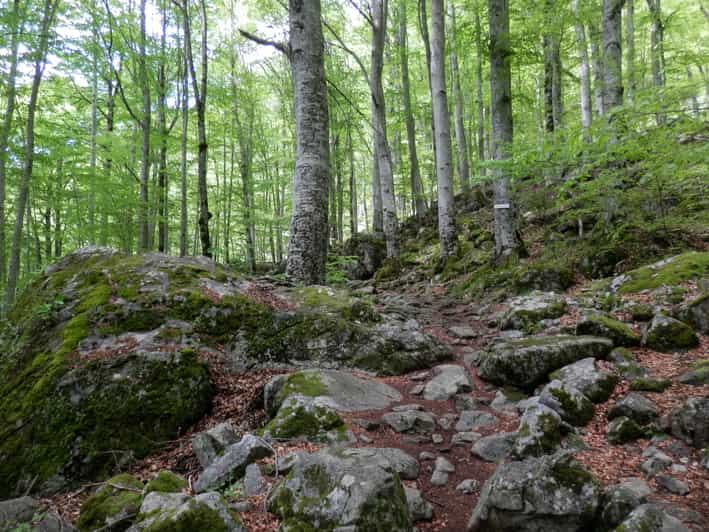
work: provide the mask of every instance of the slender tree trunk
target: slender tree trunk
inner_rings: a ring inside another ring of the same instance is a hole
[[[486,159],[485,141],[486,133],[484,110],[483,89],[483,70],[482,66],[483,60],[483,54],[482,35],[480,11],[481,7],[478,0],[476,0],[474,18],[475,16],[475,35],[476,57],[476,94],[477,116],[477,146],[478,158],[481,163]],[[486,170],[484,166],[480,165],[479,173],[481,177],[485,176]]]
[[[396,210],[391,152],[387,137],[386,120],[386,109],[382,82],[383,62],[383,56],[386,33],[388,10],[388,0],[372,0],[372,43],[370,85],[372,104],[372,120],[374,131],[375,152],[376,156],[382,207],[383,227],[387,251],[387,257],[397,259],[398,255],[397,228],[398,224]]]
[[[201,32],[201,54],[200,77],[198,81],[192,50],[191,27],[187,0],[183,0],[185,52],[191,78],[197,115],[198,139],[198,201],[199,211],[198,224],[202,256],[212,257],[212,253],[209,228],[209,222],[212,216],[208,207],[207,170],[208,158],[208,147],[206,135],[206,112],[207,90],[208,61],[207,48],[207,17],[205,0],[200,0],[199,4]]]
[[[104,176],[103,177],[106,182],[110,184],[113,165],[111,142],[114,130],[115,112],[115,100],[116,92],[113,79],[109,77],[106,81],[106,112],[105,116],[106,122],[106,136],[107,142],[101,147],[105,152],[105,159],[103,165]],[[104,207],[102,211],[101,231],[100,242],[102,246],[107,246],[108,242],[108,234],[109,230],[108,225],[108,209]]]
[[[44,71],[48,49],[49,37],[58,5],[58,0],[45,0],[42,15],[38,47],[33,53],[34,59],[34,71],[26,117],[27,121],[23,170],[20,182],[17,201],[16,216],[13,234],[12,245],[6,290],[6,303],[9,307],[14,301],[20,267],[21,239],[25,212],[29,194],[29,187],[33,172],[35,137],[34,125],[40,85]]]
[[[632,104],[636,88],[635,69],[635,41],[634,18],[634,0],[626,0],[626,6],[625,20],[626,24],[626,85],[627,89],[625,92],[628,102]]]
[[[650,12],[651,20],[651,30],[650,34],[651,42],[651,60],[653,85],[658,93],[660,100],[662,99],[662,89],[665,85],[664,70],[664,27],[662,19],[662,15],[661,0],[647,0],[647,4]],[[658,126],[664,124],[666,121],[664,112],[661,111],[656,114],[656,122]]]
[[[354,158],[354,153],[351,132],[351,126],[348,121],[347,130],[347,150],[349,161],[349,184],[350,200],[349,205],[350,227],[350,238],[358,232],[358,220],[357,197],[357,191]]]
[[[327,250],[328,191],[330,169],[329,152],[329,132],[328,107],[324,67],[324,42],[321,23],[321,9],[320,0],[305,2],[301,0],[289,0],[290,54],[294,87],[296,130],[296,155],[293,191],[293,211],[286,272],[289,279],[307,284],[318,284],[324,282]]]
[[[139,247],[140,251],[147,251],[149,247],[149,199],[148,192],[151,162],[150,158],[151,150],[150,144],[151,124],[151,97],[147,69],[147,44],[146,21],[146,0],[141,0],[140,17],[139,72],[142,94],[142,115],[140,125],[142,131],[141,154],[140,183],[140,203],[139,218],[140,230]]]
[[[56,186],[53,203],[54,205],[54,256],[59,258],[62,254],[62,249],[63,241],[62,237],[63,233],[62,228],[62,200],[64,188],[63,159],[60,157],[57,162],[56,177]]]
[[[6,220],[5,204],[6,198],[6,170],[10,133],[14,113],[16,92],[16,81],[18,69],[19,41],[19,36],[22,30],[21,23],[20,4],[19,0],[13,0],[12,17],[13,24],[9,47],[10,51],[9,64],[9,69],[6,86],[6,102],[0,135],[0,287],[4,286],[6,279],[6,240],[5,236]]]
[[[157,75],[158,105],[157,114],[160,139],[158,158],[158,206],[157,210],[158,226],[158,251],[163,253],[167,252],[167,182],[168,174],[167,169],[168,131],[166,113],[167,104],[166,53],[167,21],[167,11],[164,3],[161,7],[162,15],[161,48],[161,57]]]
[[[409,160],[411,189],[412,193],[412,209],[419,220],[425,212],[425,204],[416,145],[416,139],[415,122],[412,110],[408,64],[407,25],[406,0],[401,0],[399,7],[399,47],[402,82],[402,99],[407,135],[407,141]]]
[[[622,36],[622,31],[621,19],[624,0],[603,0],[602,40],[603,50],[603,114],[608,116],[612,109],[622,105],[623,101],[622,66],[622,50],[621,46]]]
[[[603,60],[601,48],[601,34],[597,22],[589,23],[589,32],[591,43],[591,50],[593,77],[594,109],[596,116],[603,116],[603,66],[602,68]]]
[[[691,96],[692,110],[694,118],[699,118],[700,113],[699,108],[699,102],[696,92]],[[692,85],[693,75],[691,66],[687,66],[686,70],[688,80]]]
[[[419,16],[419,26],[424,46],[426,61],[428,81],[429,91],[432,102],[433,100],[433,89],[431,81],[431,49],[428,26],[428,19],[426,7],[426,0],[419,0],[419,8],[418,12]],[[435,165],[436,157],[435,124],[433,120],[431,120],[431,139],[434,157],[434,167]]]
[[[187,60],[186,55],[183,58],[183,68],[181,84],[181,157],[180,172],[181,178],[180,213],[180,256],[183,257],[187,255],[188,231],[187,191],[187,156],[189,109],[189,89]]]
[[[449,0],[448,10],[450,18],[450,27],[451,31],[450,38],[451,47],[450,51],[451,73],[455,105],[455,131],[457,146],[458,171],[463,190],[469,189],[470,185],[470,167],[467,149],[467,138],[464,123],[464,107],[463,96],[461,88],[458,58],[456,51],[457,47],[456,32],[456,25],[455,8],[452,0]]]
[[[446,86],[445,63],[445,28],[443,0],[431,0],[431,43],[432,47],[431,64],[431,76],[433,96],[433,113],[436,135],[438,198],[438,228],[440,244],[440,258],[444,260],[455,255],[457,251],[457,237],[455,225],[455,217],[453,197],[453,168],[451,138]]]
[[[510,149],[513,139],[513,127],[511,85],[511,55],[509,20],[509,0],[489,0],[490,52],[491,76],[492,154],[492,160],[504,162],[510,158]],[[494,257],[496,261],[505,260],[511,256],[524,254],[524,248],[517,231],[509,184],[509,180],[504,169],[497,167],[493,170],[494,209],[495,237]]]
[[[91,85],[92,89],[91,104],[91,125],[90,158],[89,163],[90,173],[88,187],[88,211],[89,243],[92,245],[96,243],[95,217],[96,203],[96,193],[95,189],[96,183],[97,149],[98,119],[98,61],[96,55],[96,50],[92,52],[92,74]],[[93,27],[93,43],[98,49],[98,27]]]
[[[579,8],[579,0],[573,0],[572,5],[575,21],[575,32],[580,65],[580,98],[581,120],[583,131],[583,136],[584,142],[589,143],[592,141],[590,129],[592,124],[592,110],[590,69],[589,58],[586,35]]]

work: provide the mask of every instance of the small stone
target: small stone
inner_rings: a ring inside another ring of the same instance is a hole
[[[381,425],[381,421],[377,420],[358,418],[354,418],[352,422],[360,427],[368,431],[372,431],[378,429]]]
[[[453,426],[457,418],[456,414],[452,414],[448,413],[450,414],[446,414],[437,420],[438,425],[444,430],[450,430]]]
[[[672,459],[662,452],[658,451],[649,458],[641,465],[641,469],[646,476],[652,477],[661,471],[668,468],[672,463]]]
[[[442,457],[437,457],[435,464],[435,469],[449,473],[456,471],[454,465],[446,459]]]
[[[367,436],[363,434],[359,435],[359,440],[363,442],[363,443],[370,444],[374,441],[373,440]]]
[[[684,465],[677,464],[673,464],[671,468],[672,473],[677,474],[683,474],[687,472],[687,467]]]
[[[415,382],[419,382],[427,380],[429,376],[428,372],[420,372],[422,373],[418,373],[411,376],[410,379],[411,380]]]
[[[466,479],[457,485],[455,489],[465,494],[471,494],[479,490],[480,484],[478,480],[472,479]]]
[[[249,501],[237,501],[230,504],[233,510],[238,513],[243,513],[251,511],[254,507],[253,503]]]
[[[454,428],[459,432],[463,432],[480,427],[493,424],[497,421],[497,418],[491,413],[479,410],[468,410],[461,412],[460,417]]]
[[[433,508],[431,504],[423,498],[420,490],[406,486],[404,487],[407,504],[411,517],[414,522],[423,521],[430,521],[433,516]]]
[[[265,486],[265,482],[258,464],[252,463],[247,466],[244,478],[244,492],[249,497],[258,495],[263,492]]]
[[[449,328],[449,332],[451,336],[462,339],[470,339],[475,338],[479,335],[478,331],[477,331],[470,327],[466,326],[454,326]]]
[[[392,411],[397,412],[405,412],[413,410],[419,411],[423,411],[424,409],[422,405],[414,403],[411,404],[399,405],[392,407]]]
[[[497,462],[509,456],[514,446],[517,436],[517,432],[500,432],[478,439],[471,448],[471,453],[476,456],[485,461],[492,462]]]
[[[432,440],[434,444],[439,444],[443,443],[444,439],[442,435],[438,434],[433,434],[432,436]]]
[[[455,446],[458,445],[464,445],[475,442],[483,436],[479,432],[467,431],[465,432],[459,432],[453,435],[451,439],[451,444]]]
[[[688,494],[690,490],[687,484],[684,482],[668,475],[661,474],[656,477],[657,484],[672,493],[680,495],[684,495]]]
[[[455,407],[457,411],[472,410],[476,408],[477,404],[476,399],[469,395],[460,394],[455,396],[454,401]]]
[[[410,393],[412,395],[420,395],[424,392],[425,385],[421,384],[417,384],[411,388]]]
[[[434,453],[427,451],[423,451],[419,453],[419,460],[424,461],[435,460],[436,456]]]

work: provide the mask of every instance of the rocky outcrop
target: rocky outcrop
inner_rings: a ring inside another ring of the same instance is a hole
[[[550,373],[564,366],[585,358],[604,358],[614,346],[610,340],[603,338],[579,336],[581,337],[560,335],[534,337],[506,342],[495,345],[483,355],[478,371],[480,377],[499,385],[508,384],[529,390],[546,380]]]
[[[540,403],[536,402],[526,408],[521,418],[516,440],[513,449],[514,455],[521,458],[529,456],[537,456],[554,452],[560,444],[562,435],[562,421],[560,416],[552,409]]]
[[[692,328],[680,321],[670,317],[661,315],[656,315],[653,319],[648,328],[643,339],[643,343],[649,347],[661,351],[670,351],[695,347],[699,344],[698,338]]]
[[[346,529],[355,532],[365,532],[373,530],[386,530],[394,532],[412,532],[413,526],[406,495],[399,475],[391,465],[384,465],[368,456],[346,454],[336,448],[331,448],[310,454],[303,453],[285,478],[273,491],[268,501],[268,509],[282,520],[281,526],[284,530],[307,529],[321,530]]]
[[[236,443],[239,439],[231,423],[226,421],[206,431],[194,435],[191,440],[193,450],[199,461],[202,468],[206,468],[210,464],[230,445]]]
[[[602,490],[590,474],[569,456],[562,453],[501,464],[485,484],[478,502],[469,520],[468,532],[480,532],[488,530],[526,532],[552,531],[559,532],[573,532],[592,528],[601,500]]]

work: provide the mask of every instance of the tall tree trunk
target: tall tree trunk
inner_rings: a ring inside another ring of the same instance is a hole
[[[28,200],[30,183],[33,171],[35,139],[34,125],[40,85],[46,64],[50,31],[52,27],[59,1],[55,0],[45,0],[43,8],[38,47],[32,54],[34,58],[34,71],[26,117],[27,121],[23,170],[21,177],[17,201],[16,216],[13,234],[12,245],[6,290],[6,303],[9,307],[14,301],[20,266],[21,240],[25,213]]]
[[[96,50],[91,52],[92,56],[92,73],[91,86],[92,90],[91,103],[91,122],[90,155],[89,165],[90,173],[88,187],[88,214],[89,236],[89,243],[92,245],[96,243],[95,219],[96,199],[96,176],[97,152],[98,116],[98,60],[96,56]],[[98,27],[94,27],[92,31],[94,47],[98,48]]]
[[[358,232],[358,214],[357,193],[356,178],[354,160],[354,154],[351,131],[351,126],[348,121],[347,128],[347,150],[349,161],[349,186],[350,200],[349,204],[350,226],[350,238]]]
[[[626,6],[625,20],[626,24],[626,83],[627,89],[625,92],[628,102],[632,103],[636,88],[635,69],[635,41],[634,18],[634,0],[626,0]]]
[[[149,248],[149,201],[148,192],[151,162],[150,157],[151,151],[150,144],[151,122],[151,97],[147,69],[147,44],[146,21],[146,0],[141,0],[140,15],[139,67],[139,72],[142,94],[142,114],[140,125],[142,133],[140,179],[140,199],[139,222],[140,226],[139,249],[146,252]]]
[[[483,67],[482,69],[483,56],[482,33],[480,12],[481,8],[479,0],[477,0],[474,7],[475,27],[476,65],[476,94],[477,116],[477,148],[479,163],[486,159],[485,141],[486,133],[484,110],[483,89]],[[480,164],[479,173],[481,177],[485,175],[486,171],[484,166]]]
[[[467,190],[470,185],[470,167],[467,149],[467,140],[464,123],[464,109],[463,96],[461,88],[458,58],[456,51],[457,47],[456,34],[456,25],[455,8],[452,0],[449,0],[448,8],[450,19],[450,27],[451,31],[450,38],[451,47],[450,51],[451,73],[455,106],[455,132],[457,144],[457,148],[458,170],[463,190]]]
[[[181,257],[187,256],[188,234],[187,190],[187,156],[189,109],[189,84],[187,59],[185,54],[183,58],[182,65],[183,69],[181,83],[180,103],[181,111],[181,158],[180,171],[181,179],[180,183],[181,187],[180,200],[180,237],[179,252]]]
[[[201,33],[201,45],[200,50],[201,54],[200,76],[198,81],[192,49],[191,27],[189,13],[189,6],[187,0],[183,0],[185,52],[189,69],[197,114],[198,140],[198,199],[199,215],[198,220],[199,234],[202,256],[211,257],[212,253],[209,228],[209,222],[212,216],[208,207],[207,170],[208,158],[208,147],[206,135],[206,112],[207,90],[208,61],[207,48],[207,16],[205,0],[200,0],[199,4]]]
[[[510,149],[513,138],[513,125],[511,87],[511,55],[509,20],[509,0],[489,0],[490,54],[491,76],[492,160],[506,162],[510,157]],[[517,231],[508,178],[506,171],[497,166],[493,171],[494,208],[495,244],[493,255],[496,261],[506,260],[509,256],[524,255],[524,248]]]
[[[320,0],[289,0],[289,24],[290,28],[289,47],[294,87],[296,130],[296,155],[293,191],[293,210],[286,272],[289,279],[307,284],[319,284],[324,281],[327,250],[328,190],[330,169],[329,152],[329,132],[328,107],[324,67],[324,42],[321,23],[321,9]]]
[[[658,93],[661,101],[662,97],[662,88],[665,84],[664,71],[664,27],[662,19],[662,15],[661,0],[647,0],[647,4],[650,11],[651,21],[651,30],[650,34],[651,42],[651,60],[653,85]],[[657,125],[661,125],[666,122],[664,112],[660,111],[656,113],[656,121]]]
[[[167,173],[167,151],[168,131],[166,114],[167,102],[166,56],[167,12],[164,2],[161,6],[162,16],[161,47],[161,56],[157,74],[158,106],[157,113],[160,142],[158,156],[158,185],[157,189],[158,201],[157,213],[158,223],[158,251],[163,253],[167,252]]]
[[[602,36],[603,58],[603,115],[608,116],[612,109],[623,104],[622,63],[622,50],[621,46],[622,36],[622,28],[621,19],[624,0],[603,0]]]
[[[386,110],[382,80],[383,64],[383,56],[386,33],[388,9],[388,0],[373,0],[371,8],[372,12],[372,42],[370,86],[372,105],[372,120],[374,132],[374,139],[381,198],[384,237],[386,242],[387,257],[397,259],[398,255],[397,228],[398,224],[394,192],[394,185],[391,152],[387,137],[386,120]]]
[[[419,27],[424,46],[426,61],[428,81],[429,91],[432,102],[433,100],[433,89],[431,81],[431,49],[428,26],[428,19],[426,7],[426,0],[419,0],[418,4],[419,8],[418,12],[419,18]],[[431,139],[434,157],[434,167],[436,159],[435,124],[433,120],[431,120]]]
[[[575,30],[580,66],[580,98],[581,120],[583,131],[583,140],[588,143],[592,141],[590,129],[592,125],[591,79],[588,49],[585,30],[579,8],[579,0],[573,0],[572,5],[575,21]]]
[[[412,209],[416,217],[420,219],[425,211],[425,204],[416,145],[416,139],[415,122],[412,110],[408,64],[407,25],[406,0],[401,0],[399,7],[399,47],[402,82],[402,98],[406,129],[410,172],[410,180],[412,195]]]
[[[602,116],[603,114],[603,60],[601,48],[601,33],[596,21],[589,23],[589,33],[591,44],[591,50],[593,77],[594,109],[596,116]]]
[[[445,60],[445,28],[443,0],[431,0],[431,43],[432,47],[431,64],[431,77],[433,96],[433,117],[435,126],[436,136],[438,199],[438,228],[440,244],[440,256],[442,260],[455,256],[457,252],[457,239],[453,195],[453,168],[450,123],[446,87]]]
[[[20,13],[20,0],[13,0],[11,19],[13,25],[9,48],[10,49],[9,68],[6,85],[6,102],[0,136],[0,287],[4,286],[6,279],[6,240],[5,236],[6,220],[5,204],[6,198],[6,170],[10,133],[14,113],[16,92],[16,82],[18,66],[19,45],[20,41],[19,36],[22,30],[21,23],[23,19]]]
[[[106,141],[101,147],[105,152],[105,157],[103,165],[103,177],[106,182],[110,184],[113,166],[113,162],[111,149],[115,118],[115,104],[116,90],[111,72],[106,80],[106,111],[105,115],[106,125],[106,129],[105,133]],[[104,207],[102,213],[100,243],[103,247],[108,245],[108,209]]]
[[[561,125],[563,112],[562,93],[560,38],[563,33],[563,29],[559,27],[559,22],[557,14],[558,6],[555,0],[545,0],[545,13],[547,33],[543,36],[544,63],[545,128],[547,132],[553,132],[559,129]]]
[[[699,100],[695,92],[691,97],[692,109],[694,118],[699,118],[700,113],[699,106]],[[688,81],[692,84],[693,76],[692,68],[688,65],[686,69]]]

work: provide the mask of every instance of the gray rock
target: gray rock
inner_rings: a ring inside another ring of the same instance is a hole
[[[466,494],[470,494],[474,493],[478,491],[480,487],[480,483],[475,479],[465,479],[456,486],[455,490]]]
[[[392,406],[392,411],[397,412],[404,412],[413,410],[422,411],[424,410],[423,406],[419,404],[413,403],[411,404],[397,405],[393,407]]]
[[[424,521],[430,521],[433,517],[433,506],[427,501],[423,497],[420,490],[406,486],[404,487],[408,510],[413,522]]]
[[[603,500],[603,504],[601,512],[601,522],[604,530],[610,530],[618,525],[636,508],[647,501],[647,494],[640,494],[636,491],[622,484],[607,487]]]
[[[417,460],[405,452],[397,448],[349,448],[341,450],[341,455],[346,458],[353,458],[359,460],[366,460],[379,465],[384,469],[396,471],[403,480],[415,480],[419,474],[419,468]]]
[[[401,412],[388,412],[382,416],[383,422],[390,426],[396,432],[408,432],[423,433],[435,431],[436,423],[435,418],[431,413],[414,410],[409,410]]]
[[[614,532],[689,532],[689,529],[680,521],[666,512],[657,505],[649,504],[643,504],[633,510],[623,522],[618,527],[614,529]]]
[[[621,416],[612,419],[607,428],[607,437],[609,441],[614,444],[623,444],[644,437],[646,434],[645,430],[633,420],[625,416]]]
[[[591,529],[601,502],[602,490],[590,474],[564,452],[552,455],[501,464],[483,487],[481,495],[468,523],[468,532],[482,532],[492,530],[526,532],[552,531],[557,532],[575,532],[586,529]]]
[[[475,338],[479,336],[479,332],[471,327],[465,326],[454,326],[449,328],[449,332],[451,336],[462,339],[471,339]]]
[[[701,386],[709,384],[709,359],[704,359],[692,365],[690,370],[681,375],[678,379],[680,383],[695,386]]]
[[[427,451],[423,451],[419,453],[419,460],[424,461],[426,461],[435,460],[436,456],[434,453]]]
[[[50,511],[46,511],[44,507],[36,500],[27,496],[1,501],[0,502],[0,530],[7,531],[19,531],[24,530],[40,532],[74,532],[77,530],[73,526]],[[36,518],[40,516],[39,520]]]
[[[480,433],[472,431],[467,431],[465,432],[459,432],[453,435],[451,439],[451,445],[455,446],[458,445],[465,445],[476,442],[478,440],[483,436]]]
[[[553,378],[561,381],[577,389],[595,403],[606,401],[613,391],[618,381],[618,377],[612,373],[602,370],[596,368],[596,359],[588,357],[563,367],[553,374]]]
[[[442,457],[438,457],[435,462],[434,469],[430,481],[432,485],[439,486],[443,486],[447,484],[449,476],[449,474],[455,472],[455,468],[449,461]]]
[[[265,483],[260,467],[255,462],[246,467],[244,478],[244,488],[245,494],[249,497],[258,495],[264,491]]]
[[[475,398],[470,395],[456,395],[454,399],[455,407],[457,411],[470,410],[475,409],[478,405]]]
[[[494,345],[483,357],[478,370],[478,375],[482,378],[499,385],[509,384],[529,391],[548,378],[549,373],[569,364],[588,357],[603,358],[612,350],[612,342],[604,338],[557,335],[559,336],[535,337]]]
[[[686,324],[680,321],[670,317],[662,315],[656,315],[653,319],[645,333],[643,339],[643,343],[648,346],[659,351],[673,351],[679,349],[684,349],[694,347],[699,344],[699,340],[694,331]]]
[[[455,430],[459,432],[469,431],[476,428],[493,424],[497,421],[497,418],[491,413],[479,410],[465,410],[460,413],[459,419],[455,426]]]
[[[353,434],[346,429],[344,422],[337,412],[330,407],[322,404],[315,398],[298,394],[294,394],[287,397],[276,414],[263,429],[264,439],[274,439],[282,441],[308,441],[322,443],[334,443],[347,441],[351,442],[355,441]]]
[[[587,335],[603,337],[612,340],[615,346],[628,347],[640,345],[640,337],[627,325],[606,314],[596,314],[585,317],[576,324],[576,335]]]
[[[686,443],[700,449],[709,445],[709,398],[690,398],[685,402],[683,406],[673,411],[670,416],[670,426],[672,434]]]
[[[517,436],[517,432],[500,432],[481,438],[475,442],[471,449],[472,454],[487,462],[498,462],[509,456],[514,446]]]
[[[657,408],[653,402],[640,393],[634,392],[630,392],[615,403],[608,411],[608,419],[612,420],[613,418],[624,416],[631,419],[642,426],[658,418],[658,412]]]
[[[700,296],[681,308],[679,314],[680,319],[692,326],[695,331],[704,334],[709,334],[709,293],[705,293]]]
[[[590,421],[594,413],[594,407],[592,403],[588,398],[572,385],[562,381],[557,380],[553,380],[545,386],[539,396],[539,402],[557,412],[563,420],[577,426],[584,426]]]
[[[231,481],[242,477],[248,465],[262,458],[269,456],[273,453],[272,449],[259,438],[247,433],[239,442],[228,447],[223,454],[205,469],[195,484],[194,488],[197,493],[205,492],[211,489],[216,489]]]
[[[521,418],[517,437],[512,452],[518,457],[536,456],[553,452],[560,446],[562,421],[560,416],[553,410],[543,404],[537,404],[527,408]]]
[[[199,461],[202,468],[205,468],[230,445],[239,441],[239,438],[230,422],[225,422],[203,432],[198,433],[192,437],[191,441],[193,450]]]
[[[663,474],[659,474],[656,478],[656,481],[658,485],[670,492],[679,495],[684,495],[688,494],[690,490],[688,485],[684,482],[671,476]]]
[[[561,317],[566,311],[566,304],[563,296],[549,292],[533,292],[528,295],[516,297],[508,301],[510,308],[502,321],[502,329],[520,329],[530,331],[541,321],[547,319]]]
[[[500,412],[507,411],[516,411],[517,409],[518,400],[511,399],[503,390],[498,390],[495,396],[490,404],[490,407],[495,410]]]
[[[647,460],[641,465],[641,469],[646,476],[652,477],[661,471],[666,469],[671,466],[672,460],[669,456],[662,452],[657,450],[650,454]]]
[[[438,400],[443,401],[448,399],[459,393],[472,391],[473,387],[467,370],[461,366],[450,364],[437,366],[433,369],[434,377],[424,387],[423,395],[425,400]]]
[[[435,444],[440,444],[444,442],[444,437],[440,434],[432,434],[431,439],[432,437],[432,442]]]
[[[448,413],[439,418],[438,418],[437,422],[440,427],[445,430],[451,430],[456,421],[458,417],[456,414],[450,413]]]
[[[273,378],[264,388],[264,404],[270,415],[274,415],[286,398],[295,395],[307,395],[317,405],[344,412],[354,412],[383,409],[402,400],[401,394],[394,388],[376,380],[357,377],[345,371],[323,370],[304,370],[287,375],[280,375]],[[312,389],[319,390],[315,395]]]
[[[648,484],[644,479],[636,477],[632,477],[634,478],[629,478],[623,481],[619,486],[634,493],[637,497],[643,498],[649,496],[652,492],[652,490]]]
[[[281,518],[281,526],[285,531],[297,527],[301,529],[309,527],[318,530],[342,530],[364,532],[370,530],[389,530],[393,532],[411,532],[413,526],[404,489],[397,473],[391,467],[386,467],[366,456],[358,455],[343,456],[341,448],[329,448],[310,454],[304,454],[283,482],[277,485],[268,500],[268,510]]]

